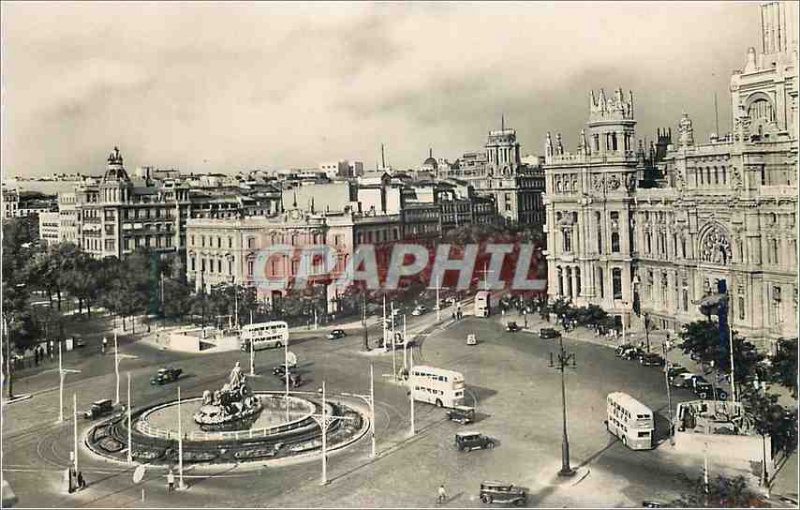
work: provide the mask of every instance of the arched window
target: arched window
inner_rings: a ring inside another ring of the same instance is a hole
[[[699,178],[699,184],[702,185],[704,184],[704,175],[702,167],[697,169],[697,174]]]
[[[714,166],[714,184],[719,184],[719,174],[718,167]]]
[[[727,178],[726,171],[726,167],[723,165],[721,168],[722,184],[727,184]]]
[[[563,252],[568,253],[572,251],[572,233],[570,229],[564,229],[562,234],[563,242]]]
[[[619,233],[614,231],[611,235],[611,249],[612,253],[619,253],[620,251],[620,242]]]

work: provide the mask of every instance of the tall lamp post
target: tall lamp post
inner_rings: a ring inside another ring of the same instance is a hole
[[[668,360],[668,352],[671,348],[671,344],[669,340],[669,334],[666,341],[662,345],[664,359],[665,363],[664,372],[668,403],[669,423],[669,433],[670,443],[674,445],[674,435],[673,437],[674,426],[672,413],[671,390],[669,380],[669,372],[670,364]]]
[[[366,402],[369,406],[370,412],[370,424],[371,446],[371,454],[370,456],[374,458],[376,454],[375,417],[374,381],[374,374],[373,365],[370,363],[370,389],[368,395],[348,393],[341,393],[342,396],[353,397],[359,398]]]
[[[114,339],[114,357],[115,369],[116,383],[115,404],[119,404],[120,400],[120,383],[119,364],[122,359],[136,359],[139,357],[132,355],[118,354],[118,344],[116,331],[115,330]]]
[[[562,416],[563,427],[562,442],[562,467],[557,476],[567,477],[575,475],[576,472],[570,467],[569,452],[569,445],[567,429],[567,423],[564,370],[572,361],[572,368],[576,366],[575,354],[566,352],[563,345],[563,338],[559,337],[559,350],[555,358],[555,364],[553,353],[550,353],[550,367],[558,369],[561,373]]]
[[[80,373],[80,370],[70,369],[64,369],[62,363],[62,346],[60,341],[58,345],[59,363],[59,417],[58,422],[60,423],[64,421],[63,410],[64,405],[63,398],[64,383],[66,375],[69,373]]]

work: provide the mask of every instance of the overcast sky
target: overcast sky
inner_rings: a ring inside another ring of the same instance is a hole
[[[729,77],[732,70],[743,67],[747,46],[757,46],[760,17],[757,3],[736,2],[588,3],[198,3],[2,2],[2,164],[4,175],[41,175],[56,171],[102,172],[108,152],[118,144],[130,169],[143,164],[199,171],[235,171],[254,168],[316,167],[319,163],[339,159],[361,160],[371,169],[380,158],[380,143],[386,143],[388,162],[399,168],[418,167],[432,146],[435,156],[455,159],[465,151],[483,148],[488,130],[499,128],[501,113],[516,131],[524,153],[542,153],[546,131],[561,132],[567,151],[573,151],[588,114],[588,91],[618,87],[633,90],[638,137],[652,139],[658,126],[675,126],[683,110],[694,119],[696,138],[705,141],[714,127],[714,91],[718,94],[721,132],[727,131],[730,121]]]

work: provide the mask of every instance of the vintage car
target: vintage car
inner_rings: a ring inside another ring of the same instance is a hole
[[[474,449],[492,449],[495,445],[491,438],[477,432],[459,432],[455,434],[455,446],[460,452],[470,451]]]
[[[698,374],[690,373],[687,372],[679,374],[672,379],[670,383],[673,387],[693,389],[695,384],[695,380],[706,381],[702,376]]]
[[[172,382],[176,381],[180,377],[182,373],[182,369],[178,368],[168,367],[159,369],[157,373],[151,378],[150,383],[154,385],[161,385]]]
[[[639,357],[639,361],[641,365],[646,366],[663,366],[665,361],[663,357],[656,353],[645,353]]]
[[[457,422],[463,425],[468,424],[474,422],[475,418],[475,410],[473,407],[463,406],[456,406],[447,412],[447,417],[449,420]]]
[[[628,343],[624,343],[615,349],[615,353],[616,357],[622,357],[624,352],[635,347],[633,344]]]
[[[516,332],[521,331],[522,328],[521,328],[516,322],[512,321],[507,323],[506,330],[510,332]]]
[[[286,364],[281,364],[273,367],[273,375],[274,375],[282,379],[286,371]],[[290,373],[295,373],[296,369],[296,366],[289,364],[288,369]]]
[[[84,418],[89,420],[93,420],[103,416],[111,414],[113,411],[113,405],[111,399],[106,399],[93,402],[88,410],[84,412]]]
[[[417,305],[413,310],[411,314],[413,316],[419,316],[424,314],[427,310],[427,308],[423,305]]]
[[[327,336],[328,339],[332,340],[336,339],[340,339],[346,336],[346,332],[344,330],[340,329],[333,329]]]
[[[639,347],[631,347],[626,349],[625,349],[619,357],[625,360],[636,360],[647,353]]]
[[[693,392],[702,400],[711,399],[724,401],[727,400],[728,396],[727,392],[721,388],[712,386],[712,384],[706,381],[695,380]]]
[[[561,337],[561,334],[553,328],[541,328],[539,334],[540,338],[545,339],[555,339]]]
[[[499,481],[483,481],[481,484],[479,497],[482,503],[486,504],[497,503],[510,503],[519,506],[523,506],[526,501],[526,494],[524,490],[510,483]]]
[[[681,374],[690,372],[686,368],[681,366],[677,364],[670,364],[670,366],[667,370],[667,377],[670,382],[677,376]]]
[[[472,346],[477,345],[477,339],[475,334],[473,333],[467,335],[466,344]]]

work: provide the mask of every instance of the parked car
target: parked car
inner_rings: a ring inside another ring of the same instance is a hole
[[[474,422],[475,418],[475,410],[473,407],[463,406],[455,406],[454,408],[448,411],[447,416],[449,420],[457,422],[463,425],[468,424]]]
[[[339,339],[345,337],[346,335],[345,331],[341,329],[333,329],[327,336],[327,338],[331,340],[335,339]]]
[[[667,371],[667,377],[670,382],[678,375],[683,373],[687,373],[689,372],[686,368],[676,364],[671,364]]]
[[[411,314],[413,316],[419,316],[423,314],[427,311],[427,308],[423,305],[417,305],[413,310]]]
[[[467,335],[466,344],[472,346],[477,345],[477,339],[475,334],[473,333]]]
[[[647,353],[639,347],[632,347],[623,351],[620,357],[625,360],[635,360],[641,358],[639,357]]]
[[[712,386],[709,382],[695,380],[693,392],[701,399],[705,400],[714,397],[714,400],[727,400],[728,396],[727,392],[721,388]]]
[[[682,388],[686,388],[693,389],[694,385],[694,380],[698,378],[704,380],[705,380],[701,375],[687,372],[685,373],[681,373],[674,377],[670,383],[673,387]]]
[[[161,385],[172,382],[176,381],[180,377],[182,373],[182,369],[178,368],[168,367],[159,369],[157,373],[150,380],[151,384],[156,385]]]
[[[111,414],[113,411],[113,405],[111,399],[104,399],[92,403],[90,407],[84,414],[85,419],[93,420],[103,416]]]
[[[625,343],[617,347],[615,351],[615,355],[618,357],[622,357],[623,353],[628,350],[635,347],[634,345],[629,343]]]
[[[541,328],[539,336],[543,339],[553,339],[561,337],[561,333],[552,328]]]
[[[73,347],[76,348],[82,348],[87,346],[86,341],[81,338],[77,337],[73,338]]]
[[[663,366],[665,362],[664,358],[660,355],[656,353],[645,353],[639,357],[639,362],[644,366]]]
[[[519,506],[523,506],[526,501],[526,494],[524,490],[510,483],[499,481],[483,481],[481,484],[479,497],[482,503],[486,504],[490,504],[494,502],[501,503],[510,503]]]
[[[506,330],[510,332],[516,332],[521,331],[522,328],[521,328],[516,322],[512,321],[507,323]]]

